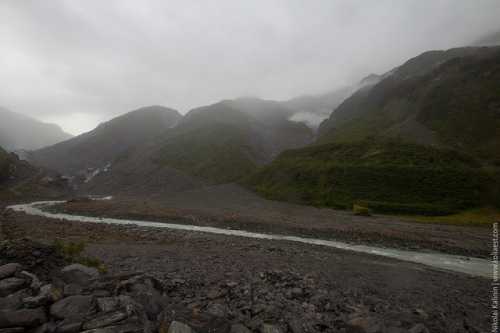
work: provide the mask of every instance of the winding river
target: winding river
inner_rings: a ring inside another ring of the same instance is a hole
[[[55,219],[88,223],[104,223],[118,225],[134,225],[142,227],[163,228],[178,230],[208,233],[250,238],[283,241],[288,241],[330,247],[345,250],[392,258],[400,260],[422,264],[443,270],[447,270],[477,276],[488,278],[492,278],[493,267],[492,262],[488,260],[479,258],[459,256],[435,252],[424,252],[403,250],[363,245],[359,245],[336,241],[285,235],[250,232],[249,231],[200,226],[147,221],[122,219],[94,217],[47,212],[44,208],[66,202],[64,201],[40,201],[31,203],[14,205],[7,207],[18,212],[23,212],[27,214]]]

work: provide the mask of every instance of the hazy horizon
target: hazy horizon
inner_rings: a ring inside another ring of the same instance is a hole
[[[0,74],[3,84],[0,94],[0,106],[62,127],[68,133],[79,134],[95,127],[98,123],[139,107],[156,104],[174,108],[183,113],[195,107],[242,96],[255,96],[266,99],[284,100],[301,95],[326,92],[354,83],[370,73],[380,74],[427,50],[463,46],[499,28],[500,2],[491,0],[473,1],[442,0],[438,1],[311,1],[218,1],[217,6],[195,1],[106,1],[53,1],[49,2],[8,0],[0,2],[0,38],[3,48],[0,57]]]

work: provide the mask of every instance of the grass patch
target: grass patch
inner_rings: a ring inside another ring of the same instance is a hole
[[[500,209],[492,207],[483,207],[481,208],[471,209],[454,214],[445,216],[415,216],[401,215],[402,218],[415,222],[444,224],[468,226],[475,226],[490,227],[495,222],[500,222]]]
[[[93,267],[97,269],[102,273],[106,273],[107,269],[104,264],[100,263],[102,262],[96,258],[88,257],[82,254],[85,249],[86,244],[82,241],[78,242],[67,242],[57,239],[52,243],[58,253],[63,256],[65,260],[71,263],[78,263],[89,267]]]

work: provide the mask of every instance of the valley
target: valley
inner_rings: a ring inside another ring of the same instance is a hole
[[[500,216],[500,46],[492,45],[425,51],[380,74],[370,74],[359,80],[322,93],[302,95],[284,100],[247,97],[220,100],[182,111],[162,105],[141,106],[111,118],[86,133],[71,136],[58,127],[0,108],[0,333],[134,333],[138,332],[183,333],[290,333],[313,332],[371,333],[488,332],[492,324],[490,298],[493,269],[492,250],[499,240],[495,232]]]

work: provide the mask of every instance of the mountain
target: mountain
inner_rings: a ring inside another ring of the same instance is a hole
[[[12,112],[4,108],[0,108],[0,144],[6,151],[25,150],[32,150],[37,149],[57,143],[71,138],[71,135],[64,132],[57,125],[53,124],[44,123],[34,119],[18,113]]]
[[[455,149],[495,163],[500,163],[500,96],[498,89],[500,78],[500,48],[465,48],[427,52],[408,61],[370,89],[361,89],[344,101],[320,127],[318,143],[357,141],[370,137],[389,137],[398,138],[404,141]]]
[[[232,182],[254,171],[259,166],[269,162],[283,150],[305,146],[313,141],[313,131],[304,124],[288,120],[292,112],[277,102],[248,98],[229,100],[191,110],[183,117],[175,111],[161,107],[142,108],[111,120],[92,131],[61,143],[33,152],[29,159],[37,165],[52,169],[71,176],[76,176],[74,183],[78,185],[80,190],[95,193],[114,193],[119,191],[131,193],[159,193],[189,189],[206,184]]]
[[[354,92],[355,87],[345,87],[322,94],[300,96],[280,103],[288,109],[293,111],[288,118],[291,120],[304,123],[315,130],[319,127],[320,123],[325,119],[329,117],[332,111]]]
[[[245,180],[246,185],[269,198],[330,207],[348,208],[355,204],[360,204],[381,212],[392,212],[408,214],[445,214],[469,208],[486,205],[497,205],[500,185],[500,94],[498,89],[500,80],[500,48],[467,48],[427,52],[410,60],[357,91],[343,102],[320,127],[318,140],[310,147],[282,152],[271,164],[261,168]]]
[[[66,196],[72,192],[66,179],[62,178],[58,174],[35,167],[27,162],[19,159],[17,155],[13,153],[9,153],[0,147],[0,202],[4,203],[21,198],[24,200],[30,199],[47,198],[56,198]]]
[[[499,46],[500,44],[500,29],[499,31],[495,31],[483,36],[471,44],[474,46]]]
[[[270,162],[277,154],[286,149],[300,147],[312,142],[313,136],[312,131],[303,124],[287,120],[289,110],[285,109],[275,102],[255,99],[238,99],[222,101],[215,104],[194,109],[188,112],[176,127],[164,135],[157,145],[156,151],[151,154],[151,159],[162,165],[208,181],[212,183],[221,183],[234,181],[255,170],[257,166]]]
[[[89,169],[94,170],[105,167],[133,147],[141,145],[155,137],[160,135],[177,124],[182,116],[175,110],[159,106],[151,106],[135,110],[101,124],[93,130],[63,142],[33,152],[29,159],[34,164],[66,174],[75,174]]]

